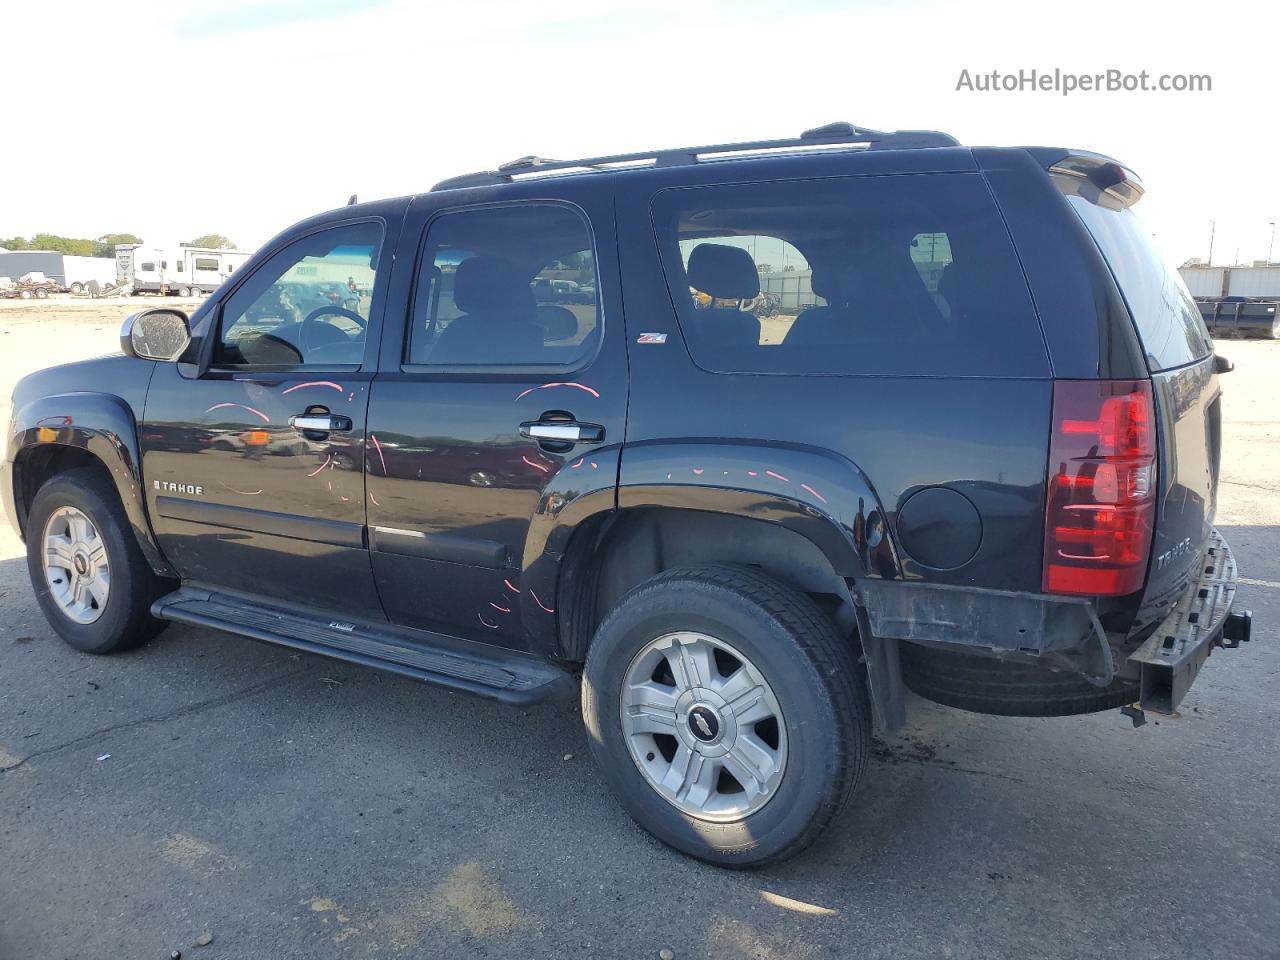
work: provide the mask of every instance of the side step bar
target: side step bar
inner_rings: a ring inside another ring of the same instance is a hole
[[[401,631],[389,625],[336,621],[260,604],[188,585],[155,601],[150,612],[158,618],[209,627],[260,640],[393,672],[448,689],[465,692],[511,704],[525,704],[574,696],[576,686],[573,676],[563,668],[517,652],[423,631]]]

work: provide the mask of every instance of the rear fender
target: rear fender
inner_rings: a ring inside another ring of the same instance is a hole
[[[818,545],[839,577],[857,579],[901,579],[903,570],[883,509],[870,482],[855,464],[832,453],[794,445],[708,440],[643,442],[626,447],[619,481],[618,507],[664,507],[726,513],[780,524]]]
[[[174,575],[153,537],[143,497],[136,423],[131,409],[125,401],[114,395],[90,392],[75,392],[37,398],[13,413],[5,458],[13,464],[13,510],[21,532],[25,533],[27,504],[23,500],[24,483],[23,466],[35,449],[56,445],[82,450],[94,456],[107,470],[113,481],[140,548],[152,568],[161,575]]]

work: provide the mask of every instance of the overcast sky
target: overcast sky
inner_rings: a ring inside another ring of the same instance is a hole
[[[1217,221],[1214,262],[1266,258],[1271,222],[1280,219],[1280,122],[1276,118],[1278,5],[1221,0],[1209,6],[1164,2],[1059,4],[701,0],[695,4],[658,0],[470,0],[446,3],[340,0],[226,0],[204,5],[160,0],[7,0],[0,15],[6,28],[21,19],[47,40],[4,47],[7,119],[30,115],[38,121],[23,130],[8,125],[0,144],[0,237],[44,231],[75,236],[134,231],[155,245],[221,232],[250,250],[296,219],[343,203],[353,191],[363,199],[420,192],[447,175],[488,167],[524,154],[569,157],[679,145],[786,136],[835,119],[878,128],[935,128],[969,144],[1049,144],[1087,148],[1116,156],[1138,172],[1149,192],[1137,209],[1171,259],[1208,255],[1211,218]],[[981,93],[955,90],[961,72],[1021,69],[1211,74],[1210,93]]]

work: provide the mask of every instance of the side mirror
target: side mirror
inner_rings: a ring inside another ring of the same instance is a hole
[[[1215,354],[1214,358],[1215,364],[1215,372],[1219,374],[1224,374],[1234,370],[1234,363],[1227,358],[1223,356]]]
[[[121,330],[121,349],[127,355],[156,361],[175,362],[182,356],[191,342],[191,336],[188,317],[183,311],[169,308],[158,308],[141,311],[127,318]]]

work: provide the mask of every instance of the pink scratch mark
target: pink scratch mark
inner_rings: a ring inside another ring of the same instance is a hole
[[[315,477],[325,469],[325,467],[329,465],[332,458],[331,455],[327,455],[325,461],[313,471],[307,474],[308,477]]]
[[[577,462],[571,465],[571,469],[577,469],[581,467],[584,462],[584,458],[580,458]]]
[[[382,449],[380,444],[375,434],[371,433],[370,438],[375,450],[378,454],[382,468],[385,477],[387,474],[387,469]]]
[[[704,472],[704,468],[693,468],[692,472],[696,475],[701,476]]]
[[[800,487],[811,494],[825,504],[828,502],[820,493],[806,483],[801,483]]]
[[[332,481],[327,481],[327,487],[330,493],[333,489],[332,485]]]
[[[547,613],[555,613],[554,609],[547,607],[538,597],[531,587],[531,595],[539,607]]]
[[[767,470],[766,475],[783,482],[790,482],[789,479],[771,470]]]
[[[757,477],[758,475],[758,471],[748,470],[747,472],[748,476],[753,477]]]
[[[499,628],[497,624],[494,624],[487,621],[482,614],[477,614],[478,618],[483,625],[491,629],[497,630]]]
[[[370,492],[368,495],[369,499],[375,506],[379,507],[381,506],[372,493]]]
[[[250,491],[241,490],[224,483],[226,482],[219,481],[222,486],[234,493],[244,496],[254,496],[261,495],[264,491],[261,489]]]
[[[597,463],[593,461],[590,465],[592,469],[598,469],[598,463]]]
[[[522,456],[522,460],[528,465],[536,469],[545,473],[550,473],[549,468],[531,460],[526,456]]]
[[[354,396],[354,392],[352,392],[348,394],[347,401],[350,402],[353,400]]]
[[[503,584],[510,590],[514,593],[518,594],[521,592],[518,588],[513,585],[509,579],[504,579]]]
[[[672,479],[672,475],[673,474],[669,473],[666,476],[667,481]]]
[[[342,386],[332,381],[310,381],[297,384],[283,391],[281,395],[286,395],[297,390],[312,387],[322,387],[331,388],[341,393],[344,390]]]
[[[490,601],[490,606],[494,609],[504,613],[510,613],[511,609]]]
[[[270,423],[270,418],[261,411],[249,406],[242,404],[230,402],[223,402],[209,407],[205,412],[206,414],[219,409],[234,407],[238,407],[248,411],[262,419],[266,423]]]
[[[582,384],[569,382],[552,382],[529,388],[517,395],[516,400],[520,400],[534,391],[559,387],[569,387],[579,389],[584,391],[596,398],[600,398],[601,394],[593,388]]]
[[[347,496],[340,495],[340,500],[343,502],[349,502],[350,498],[346,497]]]

